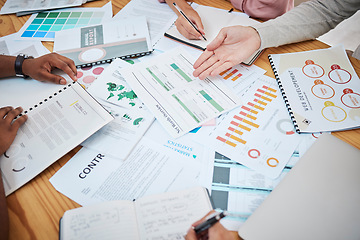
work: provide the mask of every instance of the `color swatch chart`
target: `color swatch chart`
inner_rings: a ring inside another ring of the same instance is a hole
[[[215,151],[260,173],[271,178],[278,177],[301,140],[300,135],[295,133],[293,125],[284,103],[280,96],[280,92],[274,79],[266,76],[260,76],[246,91],[242,98],[244,103],[241,107],[236,108],[224,116],[217,119],[217,126],[213,128],[200,128],[199,133],[205,145],[212,147]],[[203,135],[206,130],[208,135]]]
[[[26,39],[39,39],[42,41],[53,41],[55,36],[55,32],[63,30],[99,24],[102,22],[105,15],[105,11],[87,11],[73,10],[75,11],[55,12],[42,12],[37,14],[33,14],[25,25],[22,30],[21,38]]]

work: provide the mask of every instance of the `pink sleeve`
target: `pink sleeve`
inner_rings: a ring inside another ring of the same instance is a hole
[[[250,16],[254,18],[258,18],[264,20],[272,19],[277,17],[292,9],[294,6],[294,0],[231,0],[232,5],[239,10],[243,11],[244,12]]]

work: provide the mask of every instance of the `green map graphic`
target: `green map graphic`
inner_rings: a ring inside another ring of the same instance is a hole
[[[124,99],[128,99],[130,101],[128,105],[135,106],[134,98],[135,100],[137,97],[133,90],[127,91],[125,87],[126,86],[124,86],[120,84],[118,85],[114,83],[110,82],[106,84],[108,85],[108,86],[107,90],[109,91],[109,97],[106,99],[108,100],[113,97],[118,96],[118,99],[116,100],[120,101]]]

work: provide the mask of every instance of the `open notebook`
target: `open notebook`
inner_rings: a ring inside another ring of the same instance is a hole
[[[236,13],[230,13],[226,10],[200,5],[195,8],[201,18],[204,28],[205,32],[207,41],[203,40],[189,40],[179,33],[175,25],[173,25],[169,30],[165,32],[165,36],[177,41],[202,50],[205,50],[207,45],[215,38],[222,28],[237,25],[250,26],[259,23],[255,20],[251,19],[244,14],[240,15]],[[247,65],[251,65],[255,61],[262,51],[257,51],[248,59],[242,62]]]
[[[335,137],[329,134],[324,134],[318,139],[287,175],[239,230],[239,234],[244,240],[261,239],[331,239],[360,239],[360,230],[359,226],[360,220],[360,176],[359,172],[360,166],[360,151]]]

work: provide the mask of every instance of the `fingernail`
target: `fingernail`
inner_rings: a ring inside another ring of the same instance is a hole
[[[66,80],[62,79],[61,78],[60,83],[61,85],[65,85],[66,84]]]

